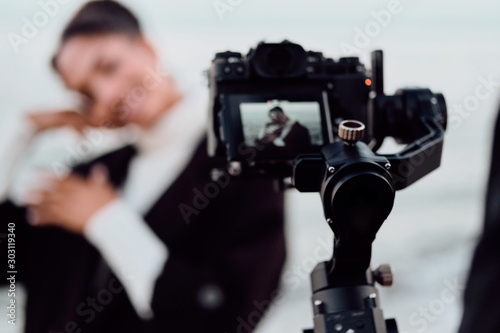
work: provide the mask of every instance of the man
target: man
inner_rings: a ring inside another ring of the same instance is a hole
[[[27,146],[32,136],[49,129],[67,125],[81,131],[85,126],[115,128],[133,125],[139,128],[137,142],[77,166],[65,177],[51,177],[42,190],[31,192],[28,208],[16,205],[7,198],[9,173],[0,174],[0,198],[5,200],[0,206],[4,231],[10,223],[15,223],[17,280],[25,283],[28,295],[25,332],[29,333],[90,332],[246,332],[254,328],[276,290],[285,255],[283,228],[283,195],[274,191],[271,181],[232,179],[226,174],[215,181],[208,176],[211,170],[224,165],[224,161],[209,158],[206,153],[203,118],[196,113],[197,106],[189,95],[179,89],[172,78],[153,76],[158,63],[153,46],[144,38],[137,20],[130,11],[114,1],[92,1],[83,6],[63,32],[60,47],[53,60],[53,66],[68,88],[80,93],[86,105],[82,113],[69,111],[30,115],[29,121],[3,163],[13,163],[23,141]],[[7,242],[1,242],[2,253],[7,253]]]
[[[500,113],[497,117],[492,154],[490,173],[487,192],[483,233],[475,251],[464,296],[464,311],[459,333],[473,333],[477,332],[488,333],[500,332],[500,319],[499,315],[500,303],[500,291],[498,287],[500,279]]]
[[[308,129],[295,120],[291,119],[286,115],[281,107],[277,106],[269,110],[269,117],[271,121],[265,124],[264,128],[260,131],[256,140],[256,144],[259,146],[263,146],[267,149],[272,149],[282,147],[286,149],[290,149],[292,153],[296,153],[306,151],[311,144],[311,139]]]

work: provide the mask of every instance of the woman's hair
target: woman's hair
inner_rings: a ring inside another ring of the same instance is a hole
[[[114,33],[123,34],[132,37],[138,37],[141,33],[141,29],[139,21],[131,11],[117,2],[108,0],[103,0],[99,1],[91,1],[86,3],[75,15],[62,32],[60,43],[62,45],[72,37],[86,35],[100,35]],[[52,59],[52,67],[57,70],[57,52]]]

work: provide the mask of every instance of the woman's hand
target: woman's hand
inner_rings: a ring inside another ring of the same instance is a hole
[[[87,121],[85,116],[78,112],[74,111],[57,111],[53,112],[33,113],[28,113],[28,119],[35,125],[37,134],[38,133],[48,129],[58,128],[60,127],[69,126],[80,132],[82,132],[88,125]]]
[[[77,234],[82,234],[85,227],[90,218],[103,207],[118,197],[118,192],[110,183],[108,179],[107,170],[103,165],[94,165],[88,178],[84,178],[75,174],[71,174],[62,180],[58,180],[54,178],[50,180],[50,189],[32,192],[30,196],[36,203],[29,205],[28,216],[28,221],[35,226],[57,226]]]

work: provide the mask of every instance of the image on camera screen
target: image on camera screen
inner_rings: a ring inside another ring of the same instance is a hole
[[[265,150],[283,150],[295,153],[309,152],[311,147],[318,146],[322,146],[324,142],[322,132],[321,111],[320,104],[315,101],[300,101],[272,100],[267,102],[260,102],[240,103],[239,108],[240,109],[245,145],[249,147],[258,147]]]

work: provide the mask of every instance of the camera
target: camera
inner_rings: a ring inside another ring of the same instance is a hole
[[[359,332],[382,333],[398,333],[395,319],[384,319],[375,282],[387,287],[393,283],[392,271],[388,265],[382,265],[373,271],[370,266],[372,244],[379,229],[392,210],[396,191],[407,187],[439,167],[447,121],[446,105],[443,95],[424,88],[398,89],[394,95],[385,95],[383,87],[383,53],[379,50],[372,52],[370,72],[356,57],[341,58],[337,61],[324,57],[321,52],[305,51],[300,45],[285,41],[281,43],[260,43],[245,55],[235,52],[217,53],[208,72],[210,96],[209,107],[208,151],[211,156],[224,156],[227,160],[227,171],[234,176],[257,176],[291,180],[291,185],[300,192],[319,192],[322,201],[325,219],[334,234],[333,255],[329,261],[319,263],[311,273],[311,281],[314,328],[302,331],[308,333]],[[405,146],[396,154],[377,154],[386,136]]]
[[[374,152],[378,149],[386,136],[392,136],[400,143],[410,143],[421,135],[421,131],[413,126],[414,120],[424,113],[431,113],[446,128],[446,108],[443,96],[426,89],[408,90],[398,90],[394,96],[386,96],[383,92],[382,63],[382,51],[372,52],[372,70],[367,70],[357,57],[344,57],[336,61],[330,58],[325,58],[321,52],[305,51],[303,47],[285,40],[280,43],[260,43],[245,55],[229,51],[217,53],[207,73],[210,93],[209,108],[208,151],[211,156],[226,156],[228,161],[228,169],[232,175],[255,174],[288,177],[292,174],[294,158],[300,154],[318,154],[325,145],[341,140],[338,136],[339,125],[345,119],[361,121],[366,127],[363,140]]]

